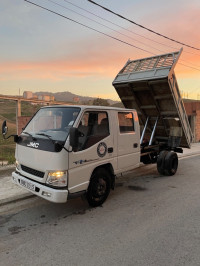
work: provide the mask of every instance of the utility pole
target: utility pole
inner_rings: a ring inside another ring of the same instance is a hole
[[[18,117],[21,117],[21,100],[17,100],[16,103],[16,120],[17,134],[19,133],[18,130],[19,125],[18,121]]]

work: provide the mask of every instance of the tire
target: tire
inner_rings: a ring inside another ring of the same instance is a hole
[[[146,164],[150,164],[151,162],[150,156],[148,155],[144,155],[146,156],[142,156],[141,161],[142,163],[146,165]]]
[[[156,152],[152,149],[145,150],[150,153],[143,156],[141,156],[141,160],[140,160],[143,164],[147,165],[145,164],[153,164],[157,162],[158,153]]]
[[[176,153],[171,151],[165,156],[164,169],[165,167],[164,171],[164,175],[171,176],[175,174],[177,170],[178,166],[178,157]]]
[[[87,199],[88,202],[91,207],[95,207],[100,206],[104,203],[108,196],[110,192],[111,185],[111,181],[110,174],[103,168],[98,168],[93,174],[91,178],[87,193],[86,195]]]
[[[165,150],[164,150],[162,151],[161,151],[157,159],[157,169],[160,174],[163,175],[165,174],[165,158],[166,156],[169,152]]]

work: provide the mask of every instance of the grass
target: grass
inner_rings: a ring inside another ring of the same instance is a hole
[[[2,135],[1,133],[0,135],[0,161],[8,161],[9,164],[13,164],[15,161],[15,144],[13,140],[13,137],[8,138],[10,139],[5,140]],[[7,122],[8,130],[8,132],[7,136],[11,135],[12,134],[16,134],[16,127],[15,123]],[[3,121],[3,120],[1,117],[0,122],[1,125]]]
[[[8,161],[8,164],[13,164],[15,161],[15,144],[11,144],[9,145],[1,145],[0,154],[0,161]]]
[[[5,100],[1,100],[0,103],[0,115],[3,120],[3,117],[5,121],[5,119],[8,120],[10,122],[11,122],[15,123],[16,121],[16,103],[13,101]]]
[[[21,107],[22,114],[20,115],[25,116],[33,116],[36,112],[36,111],[40,109],[41,105],[37,104],[35,104],[33,105],[28,102],[22,102]]]
[[[8,136],[12,134],[16,134],[16,102],[8,100],[0,100],[0,128],[4,120],[7,120],[8,132],[6,136]],[[8,138],[10,139],[4,140],[0,131],[0,161],[8,161],[9,164],[13,164],[15,161],[15,144],[13,140],[13,137]],[[22,102],[21,105],[21,115],[24,116],[33,116],[36,111],[42,106],[38,105],[31,105],[30,103],[26,102]]]

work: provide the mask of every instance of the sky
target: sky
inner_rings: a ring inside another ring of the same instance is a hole
[[[42,91],[55,92],[69,91],[82,96],[98,97],[119,100],[112,83],[115,77],[127,61],[160,54],[177,51],[183,46],[183,52],[175,69],[180,91],[190,98],[200,99],[200,50],[195,50],[162,38],[114,15],[92,4],[86,0],[29,0],[31,1],[97,30],[145,50],[143,51],[118,41],[35,6],[22,0],[0,0],[0,94],[9,95],[19,95],[28,90],[34,92]],[[200,49],[200,0],[167,0],[94,0],[98,3],[134,21],[169,37]],[[95,16],[87,12],[92,12]]]

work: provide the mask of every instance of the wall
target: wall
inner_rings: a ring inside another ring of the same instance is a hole
[[[200,109],[195,112],[197,112],[196,119],[196,142],[200,142]]]
[[[184,104],[186,111],[188,115],[196,115],[196,110],[200,110],[200,102],[198,101],[199,102],[195,101],[194,102],[192,101],[190,102],[184,102]]]
[[[196,142],[200,142],[200,101],[187,101],[189,102],[184,102],[185,107],[187,115],[192,117],[195,122],[194,129],[193,133],[195,138],[194,141]]]
[[[31,118],[30,116],[21,116],[19,117],[18,118],[18,131],[17,131],[19,135],[21,133],[23,128],[24,128]]]

